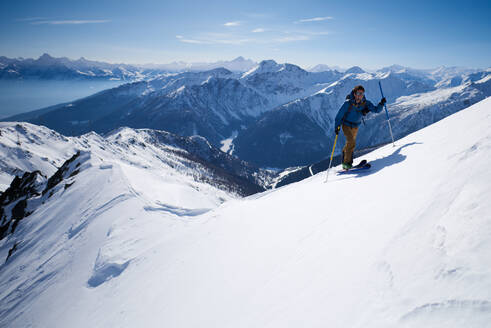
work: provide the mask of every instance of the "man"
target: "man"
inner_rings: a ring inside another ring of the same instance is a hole
[[[346,98],[346,100],[338,112],[335,119],[335,134],[338,135],[341,127],[346,138],[346,142],[343,149],[342,164],[343,169],[348,170],[352,168],[353,158],[353,154],[356,144],[356,136],[358,131],[358,127],[361,123],[362,115],[364,116],[369,112],[373,112],[377,113],[381,112],[386,101],[384,97],[376,107],[370,101],[366,100],[364,94],[365,90],[362,85],[357,85]]]

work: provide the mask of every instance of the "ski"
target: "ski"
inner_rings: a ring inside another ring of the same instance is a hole
[[[371,165],[365,161],[365,163],[363,164],[361,163],[356,166],[355,166],[348,170],[341,170],[336,173],[339,174],[347,174],[354,173],[367,170],[370,169]]]
[[[362,167],[366,165],[367,164],[367,160],[363,159],[365,160],[363,160],[358,164],[352,167],[351,169]]]

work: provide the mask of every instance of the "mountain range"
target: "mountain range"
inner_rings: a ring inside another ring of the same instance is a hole
[[[16,176],[20,177],[37,170],[40,176],[49,177],[56,175],[56,171],[74,154],[82,152],[90,152],[92,157],[112,159],[123,162],[127,165],[144,168],[170,176],[175,175],[185,180],[195,180],[239,196],[249,195],[266,189],[273,177],[273,172],[260,169],[221,151],[200,136],[182,137],[163,131],[144,129],[119,128],[103,136],[93,132],[77,137],[67,137],[45,127],[24,123],[1,122],[0,127],[0,190],[6,189]],[[170,175],[167,171],[176,171]]]
[[[175,62],[168,64],[144,64],[140,65],[130,64],[113,64],[105,62],[88,60],[83,57],[77,60],[72,60],[66,57],[55,58],[45,53],[37,59],[25,58],[8,58],[4,56],[0,56],[0,80],[16,80],[20,79],[27,80],[31,79],[48,80],[110,80],[135,81],[154,78],[163,74],[188,71],[196,71],[209,70],[214,68],[223,67],[233,71],[237,71],[241,72],[246,71],[257,64],[251,60],[240,56],[230,61],[220,61],[212,63],[197,63]]]
[[[483,99],[491,94],[491,69],[484,70],[464,69],[454,67],[431,70],[421,70],[395,65],[371,73],[355,66],[342,73],[336,70],[310,72],[292,64],[279,64],[272,60],[265,60],[244,73],[218,68],[206,71],[165,74],[155,78],[125,84],[73,102],[61,104],[4,119],[8,121],[23,121],[44,125],[65,135],[79,135],[93,131],[103,134],[122,126],[163,130],[182,136],[200,135],[206,138],[212,145],[258,166],[280,168],[311,164],[328,156],[333,143],[333,120],[346,96],[355,85],[362,84],[366,90],[366,97],[376,105],[380,99],[379,81],[388,101],[388,109],[395,137],[402,137]],[[390,141],[385,112],[377,115],[369,114],[359,132],[358,145],[364,148]],[[340,144],[344,141],[341,135]]]

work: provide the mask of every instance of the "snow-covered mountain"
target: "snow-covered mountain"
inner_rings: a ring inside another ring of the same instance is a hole
[[[320,72],[327,71],[336,70],[340,72],[344,72],[346,69],[339,66],[334,66],[323,64],[316,64],[318,65],[311,66],[306,68],[307,71],[314,72]]]
[[[55,58],[46,53],[37,59],[11,58],[0,56],[0,79],[8,80],[17,79],[65,80],[77,79],[90,80],[113,80],[136,81],[154,78],[163,75],[174,72],[195,71],[205,71],[222,67],[235,72],[245,72],[257,64],[250,59],[246,59],[240,56],[230,61],[221,61],[210,63],[194,63],[176,62],[168,64],[146,64],[142,65],[128,64],[114,64],[103,62],[88,60],[83,57],[74,61],[65,57]]]
[[[242,75],[240,79],[241,82],[257,91],[269,100],[271,107],[275,107],[298,98],[310,95],[321,89],[323,84],[331,83],[342,77],[341,73],[334,71],[318,72],[312,73],[304,70],[298,66],[291,64],[279,64],[272,60],[264,60],[258,65]]]
[[[0,267],[0,325],[10,327],[136,327],[287,327],[486,327],[491,319],[491,238],[490,168],[491,150],[491,97],[430,126],[366,155],[373,167],[370,171],[354,176],[336,176],[334,167],[327,184],[324,173],[285,187],[240,199],[229,197],[227,193],[182,179],[180,175],[161,176],[162,172],[143,167],[150,158],[129,145],[123,154],[143,165],[130,164],[114,155],[109,160],[101,147],[114,148],[108,143],[82,151],[63,167],[58,184],[45,184],[34,175],[30,180],[32,213],[18,223],[15,232],[0,241],[0,258],[9,258]],[[124,130],[111,135],[114,142],[124,135]],[[15,143],[14,135],[8,131],[9,143]]]
[[[236,130],[268,109],[268,100],[257,92],[233,78],[235,74],[225,69],[219,68],[210,71],[202,72],[188,72],[171,75],[148,81],[141,81],[107,90],[71,103],[58,105],[46,110],[36,111],[15,116],[5,120],[22,120],[45,125],[65,135],[76,135],[93,131],[105,133],[121,126],[130,126],[136,128],[149,128],[166,130],[181,135],[190,136],[198,134],[207,138],[216,146],[220,146],[220,141],[227,138]]]
[[[44,125],[66,135],[78,135],[92,131],[105,133],[121,126],[160,129],[184,136],[201,135],[219,149],[226,144],[226,150],[243,159],[265,167],[284,167],[311,164],[327,156],[333,141],[333,118],[349,92],[357,83],[365,86],[367,98],[377,105],[381,97],[378,82],[382,82],[391,117],[402,125],[393,124],[397,136],[403,136],[478,101],[491,94],[489,78],[491,71],[468,71],[450,68],[446,73],[412,69],[395,65],[372,73],[355,66],[342,73],[337,71],[309,72],[293,64],[279,64],[272,60],[264,60],[244,74],[221,68],[200,72],[188,72],[167,74],[151,80],[132,83],[113,88],[83,99],[15,116],[4,120],[21,120]],[[364,148],[389,141],[382,113],[365,127],[359,142]],[[447,83],[437,76],[451,77],[453,82]],[[368,115],[366,123],[373,118]],[[429,102],[425,99],[435,99]]]
[[[46,53],[37,59],[9,58],[2,56],[0,58],[0,79],[10,80],[15,79],[66,80],[78,79],[89,80],[115,80],[132,81],[153,78],[164,73],[162,70],[148,69],[126,64],[113,64],[102,62],[88,60],[82,57],[76,61],[65,57],[55,58]]]
[[[88,152],[91,157],[96,157],[107,162],[130,167],[144,168],[156,176],[171,177],[168,181],[185,182],[191,186],[206,183],[232,194],[245,195],[264,190],[272,176],[270,172],[259,169],[247,163],[227,154],[212,146],[207,140],[200,136],[186,137],[177,136],[167,132],[148,129],[134,129],[123,127],[102,136],[92,132],[78,137],[66,137],[48,128],[27,123],[6,122],[0,124],[0,190],[5,190],[15,176],[22,176],[27,173],[35,171],[46,177],[52,176],[66,160],[79,151]]]
[[[356,84],[362,84],[365,88],[366,97],[376,105],[380,99],[379,80],[383,86],[385,95],[389,103],[389,108],[393,131],[397,137],[401,137],[426,126],[491,95],[489,79],[480,79],[479,83],[467,82],[453,88],[436,88],[420,80],[403,78],[397,73],[388,72],[375,74],[365,73],[358,74],[348,73],[342,78],[310,96],[292,101],[265,113],[254,123],[240,133],[234,141],[234,154],[245,160],[253,162],[261,166],[278,167],[308,165],[327,157],[330,153],[334,139],[334,118],[346,96]],[[386,114],[383,112],[377,115],[371,114],[365,118],[366,124],[360,127],[357,142],[358,146],[363,148],[385,143],[391,140],[386,121]],[[340,134],[339,146],[344,143],[344,135]],[[485,76],[491,76],[488,72]]]
[[[141,67],[146,68],[159,69],[171,72],[198,71],[205,71],[214,69],[222,67],[231,71],[236,72],[246,72],[258,64],[250,59],[247,59],[241,56],[240,56],[232,60],[228,61],[221,60],[216,62],[198,62],[190,63],[182,61],[174,62],[167,64],[150,64],[138,65]]]

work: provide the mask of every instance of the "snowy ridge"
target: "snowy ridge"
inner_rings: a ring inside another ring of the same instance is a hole
[[[93,155],[109,161],[123,162],[128,165],[153,171],[158,175],[171,177],[176,176],[176,183],[186,181],[194,185],[194,180],[209,183],[234,194],[248,194],[261,191],[270,179],[270,173],[256,168],[211,146],[206,139],[199,137],[180,137],[164,131],[158,131],[147,129],[136,130],[129,128],[121,128],[113,131],[104,137],[93,132],[77,137],[65,137],[47,128],[26,123],[2,122],[0,126],[0,148],[2,173],[0,177],[1,190],[5,190],[15,176],[36,170],[49,177],[71,156],[79,150],[90,151]]]
[[[487,259],[491,256],[490,186],[491,120],[491,97],[419,131],[364,156],[373,165],[370,171],[355,176],[331,176],[326,185],[325,172],[298,183],[242,199],[232,199],[217,207],[217,198],[204,198],[201,192],[170,201],[176,193],[167,191],[161,180],[142,176],[144,171],[121,162],[108,163],[95,156],[88,158],[89,166],[76,175],[73,187],[54,195],[18,226],[16,233],[0,242],[2,256],[17,241],[17,249],[0,270],[0,323],[7,326],[60,327],[131,327],[143,325],[149,327],[281,327],[290,326],[325,327],[485,327],[491,318],[491,270]]]
[[[243,74],[240,79],[243,83],[252,88],[268,99],[271,107],[275,107],[300,97],[304,97],[317,91],[321,88],[320,82],[327,83],[335,80],[341,74],[323,72],[319,73],[311,73],[304,70],[298,66],[286,63],[284,64],[278,64],[272,60],[263,60],[258,66]]]
[[[70,142],[71,139],[45,127],[24,123],[0,123],[0,191],[5,191],[15,175],[21,175],[25,172],[29,172],[37,170],[41,171],[45,176],[51,176],[69,157],[75,153],[77,147],[82,147],[82,144]]]

